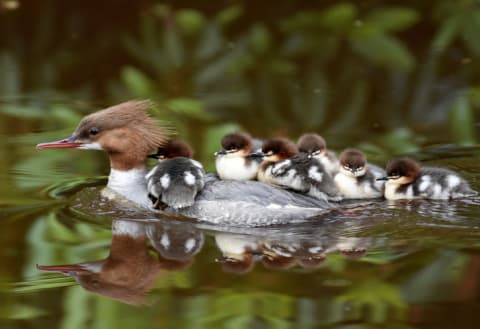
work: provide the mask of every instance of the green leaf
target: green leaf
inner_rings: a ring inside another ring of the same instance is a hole
[[[17,303],[1,309],[0,312],[0,318],[4,319],[15,320],[31,320],[47,314],[47,312],[43,310],[29,305]]]
[[[154,96],[154,84],[144,73],[137,69],[128,65],[127,67],[123,68],[121,75],[124,83],[131,94],[135,97],[144,98],[148,98]]]
[[[358,54],[362,56],[373,64],[378,65],[405,70],[410,70],[414,64],[414,59],[405,45],[393,37],[386,34],[372,31],[365,33],[353,33],[350,39],[353,50]]]
[[[183,44],[180,36],[178,30],[175,25],[171,25],[167,24],[164,29],[164,50],[167,56],[166,56],[169,63],[171,65],[175,68],[177,68],[183,65],[185,61],[185,52]]]
[[[435,53],[443,53],[447,47],[449,47],[459,30],[459,21],[457,16],[453,16],[445,20],[436,34],[433,40],[432,45],[432,51]]]
[[[250,33],[249,39],[251,47],[253,51],[259,54],[264,54],[268,52],[272,45],[272,37],[270,33],[266,27],[262,24],[256,24],[252,29]]]
[[[194,35],[200,32],[204,28],[205,24],[205,19],[204,15],[200,12],[196,10],[190,9],[185,9],[183,10],[179,10],[176,15],[176,21],[180,29],[187,35]]]
[[[213,56],[221,50],[223,45],[224,45],[224,41],[221,34],[219,29],[216,25],[210,24],[203,32],[200,38],[200,40],[194,54],[195,59],[200,60],[205,60]]]
[[[383,31],[399,31],[405,29],[409,27],[418,21],[419,15],[414,9],[397,7],[398,8],[388,8],[375,10],[366,17],[365,23],[370,24],[374,26]]]
[[[479,39],[480,31],[480,11],[474,11],[467,15],[463,21],[462,28],[462,37],[473,56],[477,56],[480,55],[480,37]]]
[[[208,121],[212,119],[209,113],[206,112],[204,106],[202,102],[198,100],[190,98],[175,98],[166,102],[166,106],[174,112],[178,114],[184,115],[187,117],[196,119],[200,120],[204,120]]]
[[[224,27],[228,26],[229,25],[240,17],[243,13],[243,7],[240,5],[232,5],[222,10],[215,16],[214,20],[220,25]]]
[[[473,110],[470,104],[467,94],[460,94],[456,99],[450,111],[450,118],[451,130],[453,134],[455,142],[460,145],[465,146],[470,146],[475,145],[475,141],[474,120]]]
[[[357,15],[357,10],[355,6],[350,3],[340,3],[332,6],[328,8],[321,14],[320,18],[320,22],[326,27],[335,30],[343,29],[352,25]]]
[[[286,31],[303,31],[307,30],[330,29],[335,31],[344,29],[350,27],[353,23],[357,15],[357,10],[355,6],[349,3],[343,3],[332,6],[323,11],[318,10],[316,11],[301,11],[289,17],[281,22],[281,28]]]

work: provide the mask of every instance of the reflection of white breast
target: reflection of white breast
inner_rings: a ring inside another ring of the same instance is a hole
[[[258,167],[258,162],[252,161],[247,165],[245,157],[238,157],[218,156],[216,159],[216,169],[218,174],[221,179],[226,180],[251,180],[255,178],[257,173]]]
[[[218,247],[222,252],[222,254],[226,256],[235,257],[235,255],[241,255],[247,252],[256,251],[258,247],[256,242],[245,236],[224,233],[220,233],[215,235],[215,240]]]
[[[375,189],[369,181],[366,181],[360,184],[358,182],[356,178],[339,172],[334,179],[336,185],[339,190],[344,197],[353,199],[370,198],[377,198],[382,196],[382,193]]]

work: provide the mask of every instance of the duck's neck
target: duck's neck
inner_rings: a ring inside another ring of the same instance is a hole
[[[149,207],[152,202],[148,199],[148,195],[145,178],[146,172],[146,167],[141,168],[135,168],[127,170],[120,170],[111,168],[110,175],[109,173],[107,188],[119,194],[129,200],[144,207]]]

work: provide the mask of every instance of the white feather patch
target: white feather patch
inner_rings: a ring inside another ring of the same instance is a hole
[[[449,175],[447,178],[447,183],[450,188],[452,188],[456,186],[460,183],[460,178],[454,175]]]
[[[167,189],[169,186],[170,182],[170,178],[168,174],[164,174],[161,178],[160,180],[161,186],[165,189]]]
[[[323,173],[320,172],[318,166],[313,166],[309,168],[308,174],[310,178],[318,182],[321,182],[323,178]]]
[[[186,171],[184,174],[184,179],[186,184],[191,186],[194,185],[196,180],[194,175],[189,171]]]

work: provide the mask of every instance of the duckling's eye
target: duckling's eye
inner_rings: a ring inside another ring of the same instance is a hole
[[[231,148],[233,149],[229,149],[228,148],[227,153],[232,153],[237,152],[237,149],[235,148]]]
[[[316,156],[321,154],[321,151],[319,150],[312,152],[312,155]]]
[[[273,155],[273,151],[267,151],[269,152],[265,153],[266,156],[270,156]]]
[[[97,135],[99,132],[98,128],[94,127],[90,129],[89,134],[92,136]]]
[[[357,171],[361,171],[365,168],[363,167],[359,167],[355,170]]]
[[[347,170],[350,170],[350,166],[348,165],[344,165],[343,168]]]

